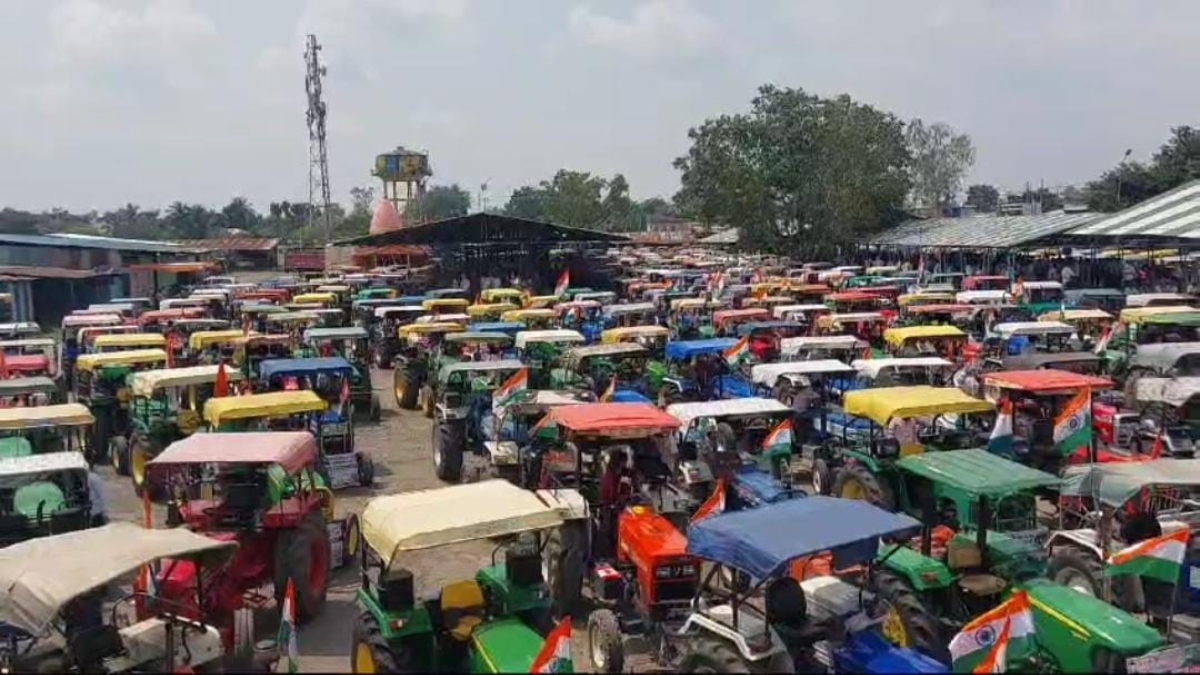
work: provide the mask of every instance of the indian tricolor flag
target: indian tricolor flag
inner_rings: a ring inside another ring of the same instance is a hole
[[[281,609],[281,621],[276,644],[286,645],[287,673],[298,673],[299,659],[296,637],[295,594],[293,580],[289,577],[287,581],[283,605]]]
[[[991,673],[1005,673],[1010,650],[1023,651],[1023,644],[1033,639],[1035,631],[1034,622],[1028,597],[1024,590],[1013,593],[1005,602],[968,623],[950,642],[949,648],[954,672]]]
[[[513,374],[494,392],[492,400],[493,412],[497,417],[503,415],[506,407],[516,401],[528,388],[528,368],[524,367]]]
[[[1005,398],[1000,401],[999,409],[994,428],[991,433],[986,447],[987,451],[999,455],[1007,455],[1012,452],[1014,436],[1013,425],[1013,403],[1011,399]]]
[[[1171,584],[1179,579],[1190,535],[1189,528],[1184,528],[1130,546],[1117,552],[1110,557],[1104,571],[1106,576],[1113,576],[1129,574],[1157,579]]]
[[[560,275],[556,284],[554,292],[555,296],[561,297],[565,295],[570,283],[570,275],[568,269],[564,269]]]
[[[717,482],[712,493],[690,518],[690,523],[695,523],[707,517],[724,512],[726,503],[726,489],[724,479],[720,478]]]
[[[599,399],[600,402],[611,402],[616,390],[617,379],[615,375],[611,379],[608,386]]]
[[[749,336],[744,336],[723,352],[724,359],[732,366],[737,367],[749,354]]]
[[[547,636],[541,650],[534,659],[530,668],[530,673],[564,673],[573,672],[573,664],[570,647],[571,625],[570,619],[565,616]]]
[[[1074,454],[1082,449],[1085,453],[1090,446],[1092,438],[1091,401],[1090,390],[1085,388],[1068,400],[1059,414],[1054,419],[1053,440],[1063,456]]]
[[[793,442],[793,427],[791,419],[784,419],[779,424],[774,427],[764,439],[761,447],[764,451],[768,451],[780,445],[790,452]]]

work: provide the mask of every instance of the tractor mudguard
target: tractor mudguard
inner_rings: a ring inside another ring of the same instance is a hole
[[[545,639],[529,626],[517,618],[508,617],[482,623],[472,631],[471,652],[469,671],[475,673],[507,673],[527,671],[531,662],[540,651]]]
[[[1100,547],[1096,542],[1096,531],[1090,530],[1073,530],[1057,531],[1051,534],[1045,544],[1046,552],[1052,555],[1056,548],[1068,545],[1079,547],[1092,552],[1098,559],[1102,560],[1106,557],[1106,553],[1102,551]]]
[[[378,602],[373,587],[371,591],[361,588],[356,593],[356,599],[361,607],[374,618],[384,639],[390,641],[414,635],[429,633],[433,631],[432,620],[428,612],[419,600],[415,603],[415,607],[405,612],[390,613],[382,608]]]
[[[879,474],[883,472],[883,467],[881,463],[869,454],[861,451],[848,449],[842,449],[840,454],[844,460],[854,460],[863,465],[873,474]]]
[[[951,673],[950,669],[939,661],[912,649],[898,647],[890,643],[876,630],[868,630],[849,635],[845,641],[833,651],[833,672],[844,673],[890,674],[895,673],[932,674]]]
[[[904,578],[913,589],[919,592],[947,588],[953,581],[954,576],[944,564],[902,545],[893,545],[881,547],[876,560],[881,560],[887,555],[887,559],[883,563],[884,568]],[[889,554],[897,546],[899,550]]]
[[[1099,599],[1044,579],[1036,579],[1026,583],[1041,650],[1048,653],[1061,672],[1094,672],[1092,660],[1096,651],[1102,649],[1128,656],[1144,654],[1163,645],[1165,641],[1157,631],[1132,615]]]

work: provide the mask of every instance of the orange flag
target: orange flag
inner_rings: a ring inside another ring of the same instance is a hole
[[[229,395],[229,381],[224,362],[222,361],[219,366],[215,380],[213,397],[216,398],[224,397]]]

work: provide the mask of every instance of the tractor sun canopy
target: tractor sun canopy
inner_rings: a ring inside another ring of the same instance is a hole
[[[752,398],[731,399],[716,401],[680,403],[669,405],[666,409],[667,413],[678,420],[685,429],[694,420],[700,418],[730,418],[734,417],[772,415],[792,412],[791,408],[773,398]]]
[[[327,403],[311,390],[298,390],[213,398],[205,402],[203,413],[205,420],[213,425],[219,425],[227,421],[238,419],[280,417],[294,414],[325,411]]]
[[[1069,466],[1064,471],[1060,492],[1063,496],[1090,497],[1117,508],[1141,492],[1143,488],[1151,486],[1169,487],[1174,486],[1200,486],[1200,460],[1188,459],[1160,458],[1138,462],[1119,462]]]
[[[106,526],[25,541],[0,550],[0,621],[36,636],[46,632],[65,605],[81,595],[104,586],[146,564],[162,558],[206,558],[204,566],[219,564],[233,553],[237,543],[218,540],[181,529],[147,529],[128,523],[113,523]]]
[[[317,456],[317,444],[314,436],[307,432],[245,432],[247,433],[195,434],[172,444],[147,464],[149,468],[173,465],[227,464],[277,464],[288,474],[295,473],[308,464],[314,462]]]
[[[555,408],[539,423],[539,427],[554,425],[561,429],[580,434],[602,436],[618,435],[626,438],[633,431],[646,436],[673,431],[680,426],[679,420],[647,403],[593,403],[582,405]]]
[[[1001,497],[1042,487],[1055,487],[1061,483],[1057,476],[1011,461],[982,449],[962,449],[911,455],[898,461],[897,466],[902,470],[925,478],[934,483],[946,485],[975,496]]]
[[[1058,391],[1068,391],[1085,388],[1092,389],[1110,389],[1114,383],[1108,379],[1080,374],[1072,372],[1045,368],[1041,369],[1005,371],[984,374],[984,385],[1039,393],[1046,393]]]
[[[908,387],[891,387],[852,391],[845,394],[843,400],[843,408],[848,415],[868,418],[882,426],[894,418],[903,419],[936,415],[992,412],[996,409],[992,403],[974,398],[954,387],[912,386]]]
[[[203,365],[182,368],[162,369],[133,373],[130,377],[130,384],[133,395],[139,397],[151,397],[156,390],[174,387],[183,387],[215,383],[221,365]],[[240,370],[226,366],[226,376],[231,383],[241,380],[243,376]]]
[[[259,362],[259,375],[265,381],[277,376],[314,376],[322,374],[349,375],[353,370],[353,366],[342,357],[322,357],[318,358],[282,359],[270,359]]]
[[[833,552],[835,560],[849,564],[875,558],[882,537],[907,538],[919,533],[923,525],[911,517],[886,511],[865,501],[819,496],[812,496],[802,499],[786,500],[756,509],[728,512],[702,519],[688,527],[687,554],[725,565],[749,574],[756,579],[765,579],[782,572],[791,561],[804,556],[827,551]]]
[[[0,430],[4,431],[63,426],[83,426],[93,424],[95,419],[87,407],[78,403],[66,403],[54,405],[16,408],[0,408]]]
[[[738,342],[736,338],[711,338],[710,339],[675,341],[668,342],[665,349],[665,355],[668,360],[677,361],[684,361],[699,355],[719,353],[723,352]]]

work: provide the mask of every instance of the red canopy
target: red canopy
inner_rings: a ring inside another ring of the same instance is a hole
[[[4,358],[7,366],[10,371],[23,372],[39,372],[45,370],[49,367],[49,360],[47,356],[43,354],[27,354],[23,355],[9,355]]]
[[[562,406],[552,409],[545,424],[552,423],[569,430],[584,433],[594,433],[612,430],[648,429],[652,433],[677,429],[681,424],[676,418],[649,404],[643,403],[597,403],[574,406]]]
[[[244,433],[198,433],[172,444],[150,462],[148,466],[180,465],[210,463],[239,464],[278,464],[290,475],[316,459],[317,449],[315,436],[307,432],[248,432]]]
[[[1016,389],[1034,392],[1048,392],[1086,388],[1093,389],[1110,389],[1114,382],[1105,378],[1054,369],[1035,369],[1032,370],[1004,371],[984,374],[984,385],[993,385],[1005,388]]]

